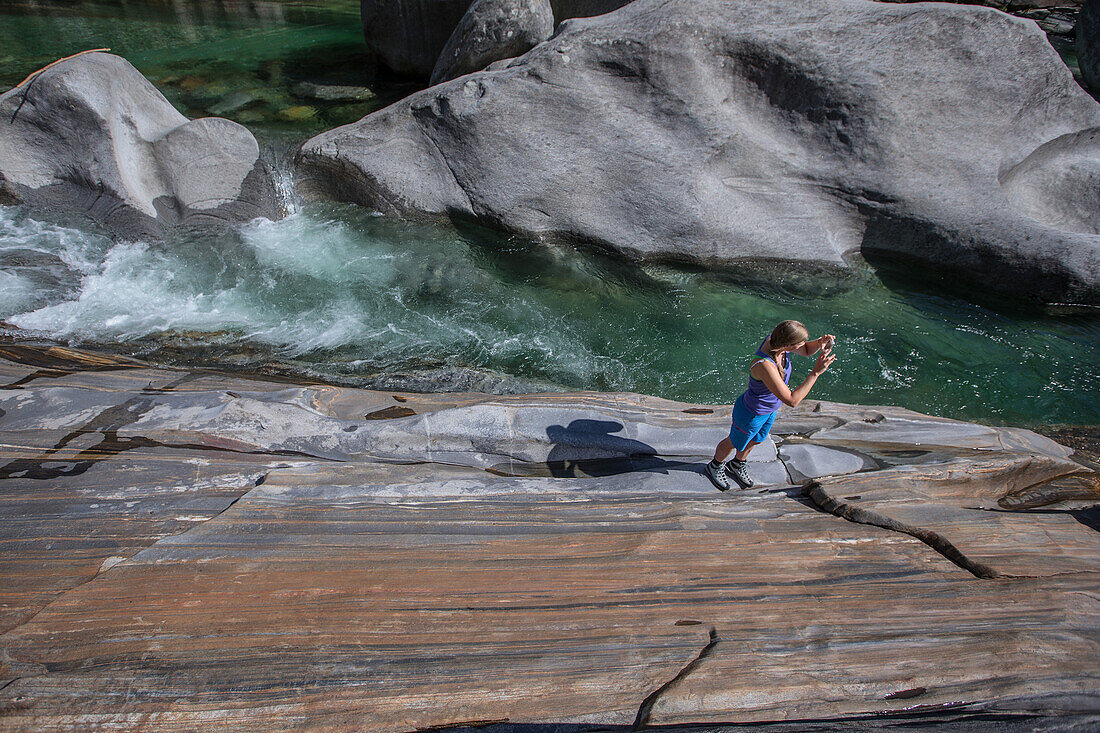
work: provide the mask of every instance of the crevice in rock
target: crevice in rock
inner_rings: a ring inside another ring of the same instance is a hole
[[[452,722],[424,727],[415,728],[416,733],[427,733],[437,731],[441,732],[459,730],[485,728],[490,729],[510,722],[509,718],[475,720],[456,722]]]
[[[369,420],[383,420],[407,417],[419,414],[413,409],[403,406],[394,405],[368,413],[364,414],[363,418]]]
[[[11,478],[22,478],[38,480],[48,480],[64,476],[68,477],[81,475],[89,470],[96,463],[116,457],[126,451],[138,448],[162,448],[174,450],[190,450],[204,452],[216,452],[243,455],[263,455],[302,458],[318,461],[343,462],[338,459],[327,458],[300,451],[283,449],[273,450],[244,450],[194,443],[168,443],[139,436],[118,436],[117,430],[78,430],[68,435],[57,445],[34,458],[19,458],[0,466],[0,480]],[[102,435],[100,443],[81,451],[70,458],[53,457],[69,442],[84,435]],[[45,467],[46,463],[68,464],[67,467]]]
[[[14,124],[19,113],[27,100],[27,98],[31,87],[40,76],[35,76],[23,90],[23,93],[19,103],[16,107],[9,121],[9,124]]]
[[[802,488],[803,495],[809,497],[818,509],[855,523],[871,525],[907,534],[920,540],[956,565],[981,579],[994,579],[1008,577],[988,566],[968,557],[952,543],[941,535],[931,530],[908,525],[880,514],[839,501],[828,495],[818,481],[811,481]]]
[[[41,378],[47,378],[54,379],[63,377],[73,373],[67,371],[44,369],[39,369],[11,383],[0,385],[0,390],[11,390],[22,389],[24,385]]]
[[[204,520],[186,528],[177,533],[161,537],[150,544],[140,549],[104,570],[98,570],[91,576],[71,587],[60,592],[32,614],[11,627],[0,631],[0,638],[17,629],[32,622],[36,617],[55,603],[70,593],[98,579],[119,565],[131,559],[137,555],[169,538],[177,538],[188,533],[225,513],[265,481],[270,472],[261,475],[254,481],[252,486],[243,491],[221,510]]]
[[[717,644],[719,640],[715,627],[709,627],[709,641],[694,659],[683,668],[672,678],[646,697],[641,704],[631,729],[640,730],[647,725],[653,706],[661,695],[696,669],[706,657],[710,655]]]
[[[256,479],[252,487],[240,494],[236,497],[220,511],[201,522],[174,536],[179,536],[185,534],[190,531],[196,526],[201,526],[221,516],[235,506],[239,501],[261,485],[267,480],[268,473],[264,473]],[[156,545],[160,540],[159,540],[149,547]]]

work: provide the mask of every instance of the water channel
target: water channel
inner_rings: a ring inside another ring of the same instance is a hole
[[[1093,308],[1038,306],[970,294],[927,277],[917,279],[861,265],[844,281],[781,269],[764,278],[685,268],[628,265],[598,252],[540,245],[479,230],[388,219],[352,206],[296,202],[290,195],[290,215],[278,222],[256,221],[232,233],[175,237],[163,242],[118,242],[80,223],[0,206],[0,319],[9,335],[47,339],[140,356],[156,363],[270,373],[397,389],[582,389],[635,391],[688,401],[728,403],[743,389],[748,358],[775,322],[789,317],[838,336],[838,365],[814,388],[816,397],[866,404],[892,404],[943,416],[1019,425],[1100,423],[1100,315]],[[364,52],[356,2],[0,2],[0,83],[6,89],[56,57],[102,46],[128,58],[187,116],[229,116],[252,129],[278,167],[298,143],[321,130],[354,121],[422,86],[374,72]],[[796,381],[810,368],[810,360],[796,360]]]

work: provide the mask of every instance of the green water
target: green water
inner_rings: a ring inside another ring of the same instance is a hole
[[[635,267],[593,252],[540,246],[483,232],[384,219],[354,207],[309,204],[279,222],[256,222],[231,233],[150,243],[115,242],[95,233],[0,206],[0,318],[35,336],[129,353],[163,363],[297,374],[368,386],[395,374],[442,374],[440,386],[457,373],[491,373],[535,387],[635,391],[689,401],[728,403],[744,388],[748,358],[776,321],[796,317],[816,335],[827,331],[838,336],[838,363],[816,386],[812,396],[866,404],[891,404],[940,415],[1000,423],[1100,424],[1100,317],[1095,310],[1039,308],[1002,300],[975,305],[931,278],[876,271],[858,262],[853,276],[843,283],[779,270],[764,281],[665,267]],[[11,84],[56,57],[94,46],[109,46],[129,59],[189,116],[203,116],[219,105],[234,107],[223,114],[250,126],[267,145],[282,145],[359,116],[416,87],[372,74],[364,58],[356,2],[33,3],[0,2],[1,81]],[[371,99],[322,101],[303,94],[302,82],[369,88]],[[796,358],[794,382],[800,381],[813,361]]]
[[[351,122],[414,91],[418,86],[403,80],[377,78],[365,52],[359,16],[359,3],[351,0],[301,2],[150,0],[135,2],[101,0],[70,2],[31,2],[24,0],[0,0],[0,86],[11,87],[35,70],[63,56],[103,46],[128,59],[184,113],[191,117],[218,115],[255,127],[313,132]],[[333,100],[321,99],[302,83],[362,88],[359,98]]]

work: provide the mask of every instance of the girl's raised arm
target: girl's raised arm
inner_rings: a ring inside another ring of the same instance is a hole
[[[803,356],[810,356],[816,353],[822,348],[831,349],[836,337],[830,334],[826,334],[814,340],[807,342],[793,352]]]
[[[763,382],[774,395],[783,403],[792,407],[797,406],[807,395],[819,376],[824,373],[835,360],[835,356],[826,348],[818,357],[816,364],[802,384],[792,391],[784,382],[776,364],[767,360],[761,360],[755,363],[749,370],[752,375]]]

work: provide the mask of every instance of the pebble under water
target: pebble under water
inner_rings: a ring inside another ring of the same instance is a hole
[[[797,317],[815,334],[837,334],[837,363],[817,384],[812,396],[864,404],[894,404],[937,415],[1011,424],[1100,424],[1100,406],[1096,405],[1100,350],[1100,317],[1093,311],[1010,310],[975,306],[955,297],[884,285],[870,268],[860,267],[847,283],[777,272],[769,283],[745,281],[730,274],[627,264],[598,253],[513,240],[474,228],[459,229],[388,219],[351,206],[309,204],[277,222],[258,220],[236,231],[215,235],[180,235],[163,242],[118,242],[80,228],[38,220],[17,207],[0,207],[0,318],[30,336],[130,354],[159,363],[290,374],[349,384],[390,388],[520,390],[560,388],[642,392],[691,402],[730,403],[744,387],[750,356],[776,321]],[[795,357],[794,384],[806,375],[813,360]]]

